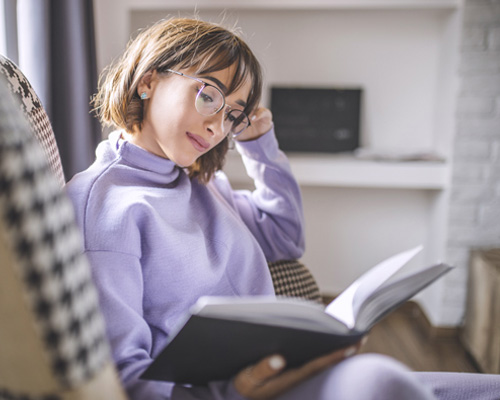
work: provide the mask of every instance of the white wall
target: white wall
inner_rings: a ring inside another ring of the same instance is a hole
[[[306,224],[307,250],[303,260],[310,267],[324,292],[332,294],[338,293],[369,267],[399,251],[408,249],[420,244],[425,244],[427,235],[427,211],[433,195],[426,191],[392,189],[332,188],[309,187],[303,189]],[[411,263],[418,266],[426,262],[425,253],[416,257]]]

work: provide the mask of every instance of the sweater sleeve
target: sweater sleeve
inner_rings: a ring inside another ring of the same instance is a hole
[[[151,363],[152,335],[151,330],[143,316],[142,304],[143,290],[141,267],[138,258],[131,255],[105,251],[88,251],[86,253],[93,268],[93,273],[98,291],[102,311],[106,321],[107,332],[116,365],[125,389],[131,399],[164,400],[168,399],[185,400],[203,399],[208,400],[243,400],[230,381],[210,383],[207,387],[185,387],[166,382],[144,380],[140,379],[141,375]]]
[[[143,381],[138,378],[152,361],[151,357],[152,339],[151,331],[143,317],[142,303],[143,293],[143,282],[139,259],[131,255],[107,251],[87,251],[87,256],[93,268],[94,280],[98,290],[101,307],[106,321],[107,335],[111,345],[114,359],[122,381],[131,399],[168,399],[172,390],[172,384],[161,382],[153,382]]]
[[[260,244],[268,261],[275,261],[283,259],[293,259],[301,257],[304,251],[304,221],[301,194],[298,184],[293,176],[289,163],[285,155],[279,148],[273,129],[256,140],[244,142],[237,142],[236,147],[241,156],[248,175],[253,179],[255,186],[255,191],[241,190],[233,191],[229,189],[223,190],[237,210],[245,224],[249,228]]]

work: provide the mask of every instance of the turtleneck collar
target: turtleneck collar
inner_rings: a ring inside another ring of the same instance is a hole
[[[182,170],[182,168],[176,165],[173,161],[156,155],[122,138],[121,131],[115,131],[110,134],[108,138],[111,149],[114,153],[128,163],[140,169],[161,175],[162,184],[171,183],[177,180]]]

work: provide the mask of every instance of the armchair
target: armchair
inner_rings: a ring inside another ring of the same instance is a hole
[[[37,97],[19,72],[12,68],[13,64],[1,58],[2,75],[8,74],[8,78],[18,79],[18,86],[0,76],[0,321],[0,398],[49,400],[64,399],[126,399],[115,371],[105,333],[104,322],[99,309],[97,294],[92,282],[89,266],[81,250],[81,238],[73,216],[72,206],[61,189],[61,175],[49,167],[47,156],[34,136],[27,121],[42,131],[50,125]],[[58,152],[48,159],[57,160]],[[19,112],[20,105],[24,113]]]

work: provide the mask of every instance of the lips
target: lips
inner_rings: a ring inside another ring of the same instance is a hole
[[[200,136],[189,132],[186,132],[186,134],[191,143],[196,150],[202,152],[206,151],[210,146],[211,145]]]

